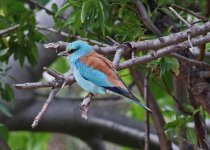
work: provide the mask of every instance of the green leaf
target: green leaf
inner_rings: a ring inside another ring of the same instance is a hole
[[[59,8],[55,15],[55,17],[56,17],[63,13],[66,9],[70,7],[72,5],[69,3],[64,4],[61,8]]]
[[[7,141],[9,137],[9,132],[8,129],[4,126],[6,125],[4,125],[0,123],[0,136]]]
[[[53,3],[51,7],[53,12],[57,12],[58,11],[58,7],[56,3]]]
[[[3,56],[8,52],[9,48],[5,48],[5,49],[0,50],[0,56]]]
[[[67,70],[68,72],[69,67],[69,63],[67,59],[63,57],[60,57],[56,59],[50,67],[51,68],[58,71],[58,72],[65,73]]]
[[[166,72],[171,70],[172,71],[176,74],[174,75],[178,75],[179,73],[179,66],[180,68],[178,60],[175,58],[173,58],[165,56],[166,57],[161,58],[160,63],[161,72],[160,75],[163,76]]]
[[[101,25],[102,32],[104,36],[105,34],[105,18],[103,5],[101,1],[99,0],[97,0],[97,1],[99,5],[100,11],[99,12],[100,16],[98,16],[100,27]]]
[[[84,2],[82,6],[81,17],[81,22],[84,23],[86,18],[86,16],[88,12],[89,8],[91,5],[90,6],[91,2],[89,1],[85,1],[87,2]]]
[[[10,101],[14,99],[14,94],[12,89],[9,84],[6,83],[3,88],[3,86],[2,85],[1,89],[0,93],[1,91],[1,94],[2,98],[7,101]]]
[[[192,117],[190,116],[184,116],[179,118],[178,118],[175,120],[171,121],[166,124],[165,124],[164,128],[165,130],[171,128],[176,128],[181,126],[191,121],[192,121]]]
[[[197,137],[195,131],[195,129],[189,128],[187,128],[186,131],[188,141],[189,141],[194,144],[196,145],[197,143]]]
[[[8,117],[12,117],[12,115],[6,107],[0,103],[0,112],[7,116]]]

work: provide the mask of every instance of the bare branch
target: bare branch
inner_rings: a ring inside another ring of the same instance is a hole
[[[65,82],[65,85],[70,85],[74,83],[75,81],[74,77],[73,76],[73,75],[68,76],[70,77],[65,77],[56,71],[48,69],[49,68],[44,67],[44,70],[48,73],[55,77],[55,80],[49,81],[50,82],[41,81],[43,82],[28,83],[18,84],[14,84],[13,86],[18,89],[33,89],[46,87],[50,87],[55,88],[62,87]]]
[[[192,15],[199,19],[203,20],[204,21],[208,21],[208,18],[200,15],[197,13],[195,13],[195,12],[188,9],[175,4],[173,4],[170,6],[176,9],[178,9]]]
[[[173,54],[170,54],[170,56],[174,57],[187,63],[190,65],[193,65],[206,68],[206,69],[210,70],[210,65],[204,62],[199,61],[192,59],[190,59],[181,55],[175,53],[171,53]]]
[[[109,46],[108,44],[102,43],[98,41],[87,38],[82,37],[77,35],[75,36],[73,36],[63,31],[57,30],[51,27],[49,27],[41,25],[36,25],[37,28],[42,30],[49,31],[54,33],[59,34],[67,38],[68,37],[75,38],[73,39],[83,40],[89,42],[93,44],[96,44],[100,46]]]
[[[191,38],[202,35],[207,34],[209,31],[210,33],[210,21],[209,21],[204,24],[199,26],[194,25],[187,29],[183,31],[177,33],[171,34],[167,36],[152,40],[147,40],[135,42],[127,42],[130,46],[133,51],[152,50],[157,50],[164,47],[180,43],[187,40],[188,39],[188,35],[189,31],[191,34]],[[105,55],[114,54],[118,48],[120,46],[118,45],[109,46],[105,47],[101,47],[97,45],[93,46],[93,47],[97,52]],[[61,51],[65,50],[66,45],[68,45],[68,43],[59,41],[60,42],[45,44],[45,47],[48,48],[56,50]],[[124,48],[127,52],[126,46],[128,45],[124,44],[119,45]]]
[[[181,20],[181,21],[187,25],[187,27],[188,27],[192,26],[188,23],[190,22],[188,22],[180,15],[171,7],[168,8]]]
[[[33,0],[29,0],[29,2],[33,4],[39,8],[40,9],[42,9],[46,11],[46,13],[47,13],[51,15],[55,15],[55,13],[49,9],[41,5],[35,1]],[[64,20],[66,20],[63,16],[59,15],[60,18]]]
[[[169,54],[183,50],[187,48],[190,48],[190,45],[188,41],[186,41],[179,44],[171,46],[161,49],[156,52],[151,53],[143,56],[139,58],[131,59],[130,59],[119,64],[118,70],[126,68],[135,64],[139,64],[148,62],[156,59]],[[210,36],[207,35],[205,36],[194,39],[192,39],[192,44],[195,46],[205,43],[210,42]]]
[[[11,33],[17,30],[20,26],[18,23],[17,25],[15,25],[11,27],[4,29],[0,30],[0,37],[6,36]]]
[[[31,126],[33,127],[31,128],[35,128],[38,124],[39,121],[47,110],[49,105],[53,99],[54,97],[60,89],[61,88],[55,88],[57,89],[53,89],[50,94],[48,98],[45,102],[41,110],[36,117],[33,122]]]
[[[54,77],[56,79],[63,78],[64,76],[58,72],[54,70],[49,69],[46,67],[42,68],[50,75]]]

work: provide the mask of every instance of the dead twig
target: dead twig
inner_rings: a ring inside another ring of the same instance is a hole
[[[168,8],[181,20],[181,21],[187,25],[187,27],[190,27],[191,26],[189,22],[187,21],[180,15],[171,7]]]
[[[172,8],[178,9],[192,15],[199,19],[203,21],[208,21],[208,18],[200,15],[197,13],[195,13],[195,12],[188,9],[175,4],[172,4],[171,7],[174,7]]]
[[[38,29],[47,31],[52,32],[58,34],[59,34],[64,37],[68,38],[69,37],[76,39],[85,41],[89,42],[93,44],[96,44],[100,46],[109,46],[108,44],[102,43],[98,41],[91,39],[82,37],[77,35],[78,36],[73,36],[63,31],[59,30],[57,30],[54,28],[41,25],[36,25],[36,26]]]
[[[38,124],[40,120],[43,116],[47,110],[49,105],[53,99],[54,97],[60,89],[61,88],[55,88],[57,89],[53,89],[50,94],[48,98],[45,102],[41,110],[35,118],[31,126],[33,127],[31,128],[35,128]]]
[[[198,61],[199,60],[190,59],[181,55],[175,53],[171,53],[173,54],[170,54],[170,56],[174,57],[189,64],[190,65],[194,65],[199,67],[203,67],[207,69],[208,70],[210,70],[210,65],[204,62]]]

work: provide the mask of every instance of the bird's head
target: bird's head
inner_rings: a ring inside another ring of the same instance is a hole
[[[76,57],[74,58],[78,57],[81,57],[93,51],[93,48],[86,42],[79,40],[68,44],[66,48],[66,51],[64,51],[57,54],[60,56],[65,56]]]

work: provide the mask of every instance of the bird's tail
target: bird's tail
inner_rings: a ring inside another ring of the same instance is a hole
[[[140,102],[140,100],[133,95],[132,98],[128,98],[138,105],[142,107],[146,110],[150,112],[152,112],[150,108],[147,107],[147,106]]]
[[[149,111],[152,112],[149,108],[142,103],[141,102],[141,101],[132,94],[129,90],[120,88],[121,87],[104,87],[107,89],[115,93],[123,96],[129,99],[140,106]]]

